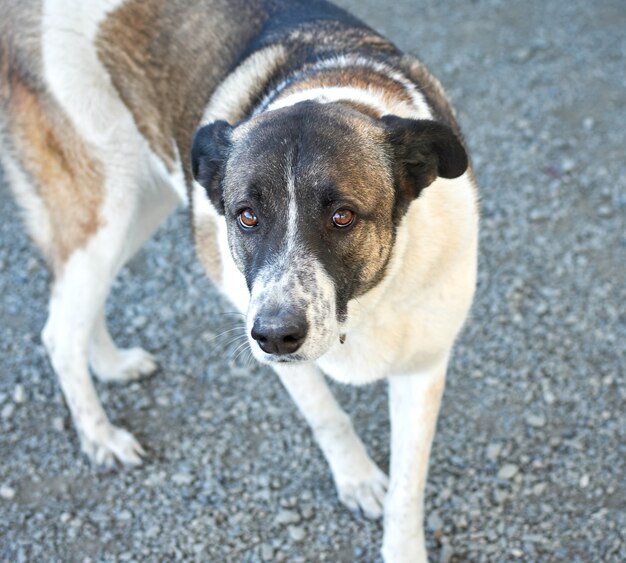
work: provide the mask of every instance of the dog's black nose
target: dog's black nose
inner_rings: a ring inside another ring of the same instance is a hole
[[[256,318],[251,333],[252,338],[256,340],[260,348],[265,352],[269,354],[283,355],[295,352],[302,344],[307,334],[308,328],[308,324],[304,316],[291,313],[276,313],[269,315],[265,314]]]

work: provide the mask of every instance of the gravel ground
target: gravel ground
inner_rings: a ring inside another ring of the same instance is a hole
[[[391,5],[371,0],[343,0],[344,4],[428,63],[451,93],[472,151],[482,192],[482,249],[478,291],[473,313],[455,351],[433,451],[427,495],[428,543],[431,559],[443,561],[626,561],[626,350],[625,277],[626,249],[626,6],[622,0],[505,2],[496,0],[396,1]],[[0,185],[0,560],[72,560],[377,561],[382,525],[354,518],[338,504],[329,472],[302,419],[268,367],[250,366],[227,336],[214,337],[235,325],[231,306],[219,297],[195,261],[184,211],[176,213],[121,274],[108,305],[113,334],[122,346],[139,343],[157,354],[163,368],[154,379],[124,387],[99,385],[99,393],[113,420],[130,428],[150,448],[150,462],[136,470],[115,474],[94,472],[81,456],[59,388],[45,358],[39,335],[45,320],[48,276],[22,229],[6,184]],[[377,462],[387,468],[389,431],[384,384],[358,389],[334,386]]]

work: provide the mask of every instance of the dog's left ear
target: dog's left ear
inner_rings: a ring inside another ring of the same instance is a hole
[[[421,190],[433,183],[438,176],[451,179],[461,176],[468,168],[468,157],[460,140],[448,126],[434,121],[406,119],[391,115],[382,117],[382,121],[386,128],[396,165],[399,184],[409,201],[419,196]]]
[[[216,121],[199,129],[194,136],[192,147],[192,172],[195,180],[204,187],[212,203],[220,214],[224,215],[224,203],[221,185],[223,177],[225,164],[231,147],[231,136],[232,128],[226,121]]]

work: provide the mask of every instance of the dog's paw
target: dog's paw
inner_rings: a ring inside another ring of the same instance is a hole
[[[134,381],[150,375],[156,371],[158,365],[152,354],[138,347],[134,348],[117,350],[115,354],[105,358],[98,358],[93,361],[93,369],[96,375],[101,381],[108,382],[118,382],[120,383]]]
[[[362,467],[350,472],[346,472],[341,475],[335,475],[335,480],[338,492],[339,500],[354,514],[363,514],[366,518],[374,520],[380,518],[383,514],[385,498],[389,482],[385,473],[378,468],[374,462],[370,461]]]
[[[112,469],[119,465],[128,466],[139,466],[142,462],[142,458],[146,453],[131,433],[125,430],[114,426],[106,423],[90,436],[80,433],[82,451],[88,456],[93,464],[101,468]]]

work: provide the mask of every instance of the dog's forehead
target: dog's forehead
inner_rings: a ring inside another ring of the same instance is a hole
[[[233,134],[233,150],[227,171],[237,192],[253,186],[258,190],[268,187],[286,190],[289,182],[295,182],[299,193],[307,198],[312,190],[319,194],[333,192],[339,196],[363,202],[366,206],[379,204],[381,196],[387,199],[392,195],[392,177],[382,130],[374,121],[345,107],[324,104],[304,103],[263,114],[236,128]]]

